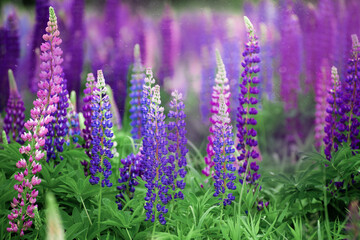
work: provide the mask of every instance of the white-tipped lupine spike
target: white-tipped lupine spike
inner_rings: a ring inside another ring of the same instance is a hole
[[[134,47],[134,59],[140,59],[140,48],[139,44],[136,44]]]
[[[360,47],[359,40],[358,41],[358,36],[356,34],[352,34],[351,36],[352,42],[352,47],[354,51],[358,51]]]
[[[335,85],[338,81],[339,79],[337,68],[334,66],[332,66],[331,71],[331,77]]]
[[[157,104],[159,105],[161,104],[160,91],[160,87],[159,85],[155,85],[152,89],[152,94],[153,92],[152,98],[152,102]]]
[[[254,29],[253,25],[247,16],[244,16],[244,19],[245,25],[249,33],[254,31]]]

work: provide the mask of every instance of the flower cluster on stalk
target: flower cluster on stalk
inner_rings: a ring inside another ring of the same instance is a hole
[[[97,90],[94,91],[94,96],[92,99],[91,109],[92,109],[91,121],[92,133],[91,131],[92,139],[92,144],[90,166],[89,171],[91,175],[90,180],[89,180],[91,184],[98,184],[100,181],[102,187],[106,186],[111,188],[112,184],[109,179],[109,178],[112,173],[110,159],[113,158],[113,154],[111,150],[113,146],[112,140],[114,135],[112,129],[113,125],[111,121],[112,115],[110,111],[111,105],[109,102],[109,98],[106,92],[105,80],[103,74],[102,70],[98,70],[97,75],[97,81],[96,86]],[[100,173],[100,176],[97,174]]]
[[[170,179],[173,174],[173,181],[177,181],[173,183],[172,190],[175,190],[175,185],[179,190],[174,195],[174,199],[178,198],[183,199],[184,197],[182,191],[185,187],[186,183],[184,181],[186,174],[185,166],[187,165],[186,155],[188,151],[186,144],[187,144],[186,131],[185,127],[186,125],[185,121],[186,115],[184,112],[185,105],[183,104],[182,94],[176,90],[172,92],[172,99],[170,103],[170,107],[171,109],[168,114],[170,121],[167,125],[167,128],[169,132],[167,137],[169,141],[168,151],[171,153],[168,158],[169,165],[167,171]],[[181,178],[178,180],[178,176]]]
[[[131,132],[133,139],[141,139],[141,132],[142,126],[141,121],[142,117],[141,102],[142,91],[144,82],[145,75],[144,73],[144,69],[141,63],[140,48],[137,43],[134,48],[134,64],[132,69],[132,73],[130,82],[131,84],[130,89],[130,93],[129,95],[131,99],[130,102],[131,106],[130,111],[130,117],[131,121],[130,125],[132,126]]]
[[[257,173],[259,168],[256,161],[259,156],[259,152],[255,149],[258,145],[256,138],[257,132],[254,128],[257,123],[256,119],[254,118],[257,114],[256,106],[258,102],[257,96],[259,92],[257,85],[260,81],[258,77],[260,70],[259,64],[260,60],[259,56],[260,50],[258,42],[258,38],[255,34],[254,29],[250,21],[247,17],[244,17],[248,33],[248,43],[246,43],[243,55],[244,59],[241,64],[244,69],[242,73],[241,72],[242,81],[240,85],[239,104],[237,116],[237,126],[238,130],[237,135],[239,141],[237,148],[240,154],[238,158],[240,165],[238,171],[240,177],[239,180],[242,185],[244,178],[247,183],[256,185],[256,181],[260,178],[260,174]],[[255,161],[251,161],[252,158]]]
[[[236,175],[233,173],[237,170],[233,164],[236,160],[233,154],[236,151],[233,147],[234,143],[233,138],[232,127],[230,121],[229,114],[227,110],[228,108],[225,102],[225,98],[224,94],[220,94],[219,99],[219,110],[217,116],[217,121],[215,125],[214,136],[215,136],[214,145],[215,157],[214,155],[215,168],[214,166],[215,172],[214,177],[215,181],[214,185],[215,187],[215,191],[214,196],[217,197],[220,195],[220,199],[222,199],[224,206],[229,205],[235,198],[231,192],[226,195],[226,189],[233,190],[237,189],[233,181],[236,180]]]
[[[142,175],[141,160],[141,153],[139,153],[135,155],[132,153],[122,160],[121,158],[121,164],[122,162],[123,166],[124,167],[120,168],[119,167],[120,177],[117,181],[121,184],[117,186],[117,190],[119,190],[119,192],[116,196],[116,202],[118,206],[118,209],[121,210],[123,206],[124,194],[126,194],[131,198],[132,198],[135,191],[135,186],[137,186],[138,182],[136,178]]]
[[[185,136],[186,133],[184,120],[186,116],[183,110],[185,106],[182,101],[182,96],[176,90],[172,94],[173,98],[170,104],[171,109],[168,115],[171,120],[167,125],[165,119],[164,109],[161,105],[160,92],[160,85],[152,86],[155,82],[150,67],[146,71],[146,77],[144,81],[142,97],[142,121],[143,127],[142,132],[143,142],[141,150],[141,154],[140,171],[142,171],[142,177],[146,183],[147,192],[145,198],[146,220],[151,220],[153,223],[157,218],[161,224],[167,223],[164,216],[168,211],[166,205],[173,199],[178,198],[182,199],[184,197],[182,191],[185,186],[184,178],[186,174],[185,168],[186,164],[186,155],[188,151],[186,147],[187,140]],[[169,133],[165,130],[168,129]]]
[[[68,137],[71,138],[71,139],[73,143],[77,143],[79,139],[78,138],[77,136],[81,134],[80,127],[79,119],[79,115],[76,109],[76,92],[74,91],[72,91],[70,96],[69,103],[69,107],[67,113],[67,119],[68,133]],[[68,139],[67,141],[69,145],[70,143],[70,139]]]
[[[25,110],[24,103],[17,89],[16,83],[11,69],[10,71],[9,69],[8,74],[10,90],[9,98],[7,103],[6,114],[4,120],[4,131],[6,132],[8,143],[12,140],[22,144],[25,142],[21,139],[21,135],[24,131],[24,120],[25,116],[24,112]]]
[[[43,35],[44,42],[41,46],[42,53],[41,57],[43,64],[41,65],[42,71],[40,75],[39,89],[37,93],[38,98],[34,102],[34,107],[31,111],[31,118],[25,124],[27,131],[20,136],[25,143],[19,150],[24,157],[16,163],[17,168],[21,169],[15,176],[15,180],[20,183],[14,185],[14,189],[18,192],[11,204],[12,210],[8,217],[10,226],[6,231],[13,232],[19,232],[22,237],[25,231],[31,227],[33,223],[34,213],[36,206],[36,199],[38,192],[34,186],[41,184],[41,180],[35,175],[42,170],[40,162],[46,154],[42,149],[45,145],[46,135],[49,130],[45,127],[54,120],[53,114],[57,109],[57,104],[59,100],[59,95],[62,90],[60,85],[62,81],[60,64],[62,60],[58,53],[62,51],[58,46],[61,42],[57,25],[57,19],[53,8],[49,7],[49,19],[46,30],[47,34]]]
[[[214,164],[213,158],[215,154],[214,147],[215,136],[214,135],[215,127],[216,123],[220,123],[217,115],[219,111],[219,97],[222,93],[224,96],[225,103],[228,107],[230,104],[230,94],[231,96],[230,90],[229,81],[226,75],[225,67],[221,58],[219,51],[216,51],[217,72],[215,80],[215,86],[213,86],[213,90],[211,100],[211,111],[212,115],[210,118],[211,125],[209,129],[210,133],[208,137],[207,154],[204,159],[206,164],[206,168],[202,170],[202,173],[209,177],[210,171]],[[227,111],[230,112],[230,108],[227,108]]]
[[[58,154],[63,152],[63,146],[65,142],[65,138],[68,132],[67,117],[67,110],[69,106],[68,100],[67,80],[63,78],[62,68],[60,66],[58,69],[59,74],[61,74],[62,81],[60,85],[63,90],[58,94],[59,98],[57,105],[57,111],[52,113],[53,117],[53,121],[47,125],[48,132],[46,141],[44,149],[46,150],[47,154],[47,163],[51,160],[57,162],[57,158],[63,161],[63,157]],[[62,60],[61,56],[63,52],[59,49],[57,52],[55,49],[55,56]]]
[[[93,110],[91,105],[94,98],[95,92],[97,90],[96,86],[96,82],[93,74],[89,73],[87,76],[86,87],[84,90],[85,95],[83,99],[84,104],[83,109],[83,115],[85,120],[84,124],[86,128],[82,130],[84,140],[83,149],[84,147],[86,153],[91,160],[92,157],[91,149],[92,147],[92,139],[93,141],[92,133],[93,129],[92,124],[92,114]],[[84,160],[80,163],[84,166],[84,170],[85,176],[88,176],[89,164],[86,160]]]

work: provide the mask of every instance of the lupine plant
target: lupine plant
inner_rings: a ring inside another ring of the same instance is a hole
[[[21,138],[21,135],[24,131],[24,123],[25,115],[24,111],[25,111],[24,103],[18,91],[17,87],[12,70],[9,70],[8,73],[10,92],[6,110],[6,115],[4,119],[4,129],[7,135],[7,139],[10,143],[10,141],[15,141],[20,143],[24,143]]]
[[[41,179],[36,174],[42,170],[41,161],[45,155],[45,151],[41,149],[45,146],[46,136],[49,130],[45,127],[54,120],[53,114],[57,109],[56,105],[59,100],[59,95],[62,89],[60,85],[62,81],[60,66],[61,60],[59,56],[60,49],[57,47],[61,42],[57,25],[57,19],[53,8],[49,7],[49,19],[46,30],[47,34],[43,35],[44,43],[41,45],[42,53],[41,57],[43,61],[38,93],[38,97],[34,102],[34,107],[31,111],[31,118],[25,124],[27,131],[20,136],[25,143],[19,150],[24,157],[16,163],[16,167],[20,170],[14,177],[19,183],[14,185],[14,189],[18,192],[11,203],[12,211],[8,216],[10,227],[6,229],[10,232],[19,232],[20,236],[23,236],[25,231],[32,226],[34,215],[34,208],[37,208],[36,199],[38,192],[35,187],[41,183]]]
[[[229,81],[226,76],[226,72],[225,67],[221,58],[219,51],[216,51],[217,72],[215,80],[215,86],[213,86],[212,96],[211,101],[211,111],[212,115],[210,118],[211,127],[209,128],[210,134],[208,138],[207,150],[207,154],[204,159],[207,166],[201,172],[207,176],[210,176],[211,169],[214,165],[213,156],[215,155],[214,146],[215,137],[214,137],[213,133],[215,130],[215,124],[220,120],[217,116],[219,109],[219,97],[222,93],[224,95],[225,103],[228,107],[230,103],[230,94],[231,96],[230,90]],[[227,108],[227,111],[230,112],[230,108]]]

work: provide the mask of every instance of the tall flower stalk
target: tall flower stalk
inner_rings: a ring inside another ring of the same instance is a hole
[[[210,133],[208,137],[207,154],[204,159],[207,166],[201,172],[207,176],[210,176],[211,168],[215,165],[213,158],[215,154],[214,147],[215,136],[214,135],[215,127],[216,123],[219,123],[219,118],[216,116],[219,112],[219,96],[223,93],[225,103],[228,107],[230,104],[230,94],[231,96],[230,90],[229,81],[226,76],[225,66],[224,65],[218,50],[216,50],[217,73],[215,80],[215,86],[213,86],[213,89],[211,101],[211,111],[212,115],[210,118],[211,125],[209,129]],[[230,108],[227,108],[227,112],[230,112]]]
[[[143,98],[142,102],[149,103],[149,104],[143,106],[143,115],[144,113],[147,120],[144,126],[143,134],[143,148],[141,152],[143,156],[142,163],[144,169],[144,173],[143,177],[146,182],[145,186],[147,189],[145,200],[146,220],[151,220],[153,223],[157,217],[161,225],[166,223],[164,216],[168,211],[165,206],[172,198],[171,194],[168,193],[169,188],[173,183],[172,178],[167,175],[167,155],[168,151],[166,147],[167,145],[167,135],[165,129],[166,128],[164,110],[161,106],[160,93],[160,86],[150,87],[156,81],[153,79],[151,69],[147,69],[144,87]]]
[[[227,110],[228,108],[225,102],[225,98],[224,94],[220,94],[219,99],[219,112],[216,117],[218,121],[216,122],[215,127],[214,134],[215,138],[214,145],[215,157],[214,155],[215,168],[214,166],[215,172],[214,177],[215,181],[214,185],[215,187],[215,191],[214,196],[217,197],[220,195],[220,198],[223,202],[224,206],[229,205],[235,198],[231,192],[226,195],[226,189],[235,190],[236,188],[234,181],[237,177],[233,174],[236,170],[233,164],[236,160],[233,154],[236,151],[233,147],[234,143],[233,138],[232,127],[230,121],[229,114]]]
[[[237,117],[237,125],[238,131],[237,135],[239,142],[237,146],[237,149],[241,155],[237,158],[241,162],[238,171],[240,176],[239,180],[243,185],[245,179],[247,183],[255,184],[256,180],[258,180],[260,176],[257,172],[259,168],[255,160],[260,156],[256,148],[258,145],[256,138],[257,132],[254,128],[258,122],[253,118],[257,115],[257,111],[256,107],[258,102],[257,96],[259,92],[257,86],[260,81],[258,77],[260,70],[259,64],[260,60],[259,56],[260,50],[258,42],[258,38],[255,34],[253,26],[248,18],[244,16],[244,18],[248,33],[248,41],[245,46],[245,50],[243,54],[244,59],[242,65],[244,69],[241,75],[242,79],[240,86],[239,105]]]
[[[49,7],[49,19],[46,30],[47,34],[43,35],[44,42],[41,46],[42,53],[41,57],[43,64],[41,65],[42,71],[40,75],[39,89],[37,94],[38,98],[34,102],[34,107],[31,111],[31,118],[25,124],[27,132],[20,136],[25,143],[19,150],[24,157],[18,161],[16,165],[21,170],[13,177],[20,183],[14,185],[14,189],[18,192],[16,196],[11,204],[12,208],[11,214],[8,215],[10,226],[6,231],[13,232],[19,232],[20,236],[23,236],[25,231],[32,226],[36,204],[36,199],[38,192],[34,186],[41,184],[41,180],[35,175],[42,170],[40,162],[46,154],[42,149],[45,144],[46,135],[48,131],[46,127],[53,119],[52,113],[56,111],[59,98],[58,94],[62,91],[60,84],[62,80],[60,73],[61,73],[59,64],[63,61],[58,54],[60,50],[58,46],[61,42],[59,36],[59,32],[57,28],[57,19],[53,8]]]
[[[132,126],[131,133],[134,139],[140,139],[141,137],[142,126],[141,121],[142,116],[141,107],[141,102],[142,90],[144,82],[145,75],[144,73],[144,69],[141,62],[140,52],[140,48],[137,43],[134,48],[134,61],[130,83],[131,83],[130,90],[131,91],[129,95],[131,99],[130,102],[131,106],[130,111],[130,117],[131,121],[130,125]]]
[[[10,90],[9,98],[7,103],[6,114],[4,120],[4,130],[6,133],[8,142],[15,141],[21,144],[24,142],[21,138],[21,135],[24,131],[24,120],[25,116],[24,112],[25,110],[24,103],[18,91],[17,87],[12,70],[9,68],[8,74]]]
[[[93,141],[92,133],[93,129],[92,124],[92,113],[93,111],[91,106],[95,93],[96,89],[97,91],[95,79],[93,73],[89,73],[87,76],[86,87],[84,90],[85,95],[83,99],[84,104],[83,109],[83,114],[85,121],[84,123],[85,127],[82,131],[83,136],[84,140],[83,148],[85,149],[85,152],[91,160],[92,157],[91,149],[92,147],[92,139]],[[84,172],[86,177],[89,173],[88,172],[90,166],[88,161],[84,160],[80,163],[84,166]]]

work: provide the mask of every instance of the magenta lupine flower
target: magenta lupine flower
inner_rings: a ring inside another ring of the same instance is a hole
[[[24,112],[25,110],[24,103],[17,89],[17,86],[13,75],[12,70],[9,69],[8,74],[10,90],[10,95],[7,103],[6,114],[4,120],[4,130],[7,136],[8,142],[15,141],[23,145],[23,142],[21,138],[21,134],[23,134],[24,130],[24,120],[25,116]]]
[[[210,133],[208,137],[207,154],[204,159],[207,166],[201,172],[207,176],[211,175],[210,174],[210,170],[214,165],[213,156],[215,155],[214,146],[214,142],[215,138],[213,134],[215,130],[215,124],[220,122],[217,116],[219,109],[219,98],[220,94],[223,94],[225,98],[225,103],[228,107],[230,104],[230,90],[229,81],[226,76],[225,67],[221,58],[219,51],[216,51],[217,68],[217,72],[215,80],[215,85],[213,88],[211,103],[211,111],[212,115],[210,118],[211,125],[209,129]],[[228,108],[227,111],[230,112],[230,108]]]
[[[20,136],[25,143],[19,150],[24,157],[17,162],[16,166],[21,170],[15,176],[15,180],[20,183],[14,185],[14,189],[18,192],[11,205],[13,209],[8,216],[10,226],[6,231],[13,232],[20,232],[20,236],[23,236],[25,231],[32,226],[34,215],[34,208],[37,207],[36,200],[38,193],[34,186],[41,184],[41,180],[35,175],[42,170],[40,161],[44,158],[45,153],[42,149],[45,144],[46,135],[48,131],[45,126],[50,123],[53,119],[52,113],[56,111],[56,105],[59,100],[58,94],[62,91],[60,84],[62,80],[60,76],[61,70],[60,64],[62,60],[58,55],[61,50],[58,46],[61,42],[59,36],[59,32],[57,28],[57,19],[53,8],[49,7],[49,18],[48,25],[46,29],[47,34],[42,35],[45,42],[41,45],[42,53],[41,57],[43,61],[41,74],[40,75],[39,89],[37,94],[38,98],[34,102],[34,107],[31,111],[31,118],[25,124],[27,131]]]
[[[332,156],[331,154],[334,150],[335,153],[338,149],[338,144],[335,140],[338,135],[338,133],[336,129],[336,125],[339,105],[341,105],[342,101],[340,97],[341,91],[338,73],[336,68],[332,66],[331,73],[332,87],[328,90],[328,94],[327,101],[328,105],[326,109],[326,114],[327,114],[325,118],[326,124],[324,128],[325,136],[323,139],[325,146],[324,152],[327,159],[330,161]]]
[[[316,106],[315,121],[315,147],[319,149],[321,146],[323,142],[323,140],[325,136],[324,128],[326,124],[325,118],[326,116],[327,100],[326,102],[327,94],[326,95],[327,91],[328,90],[331,77],[330,67],[328,61],[324,60],[321,67],[321,72],[318,72],[318,75],[316,83],[317,83],[315,95]]]
[[[245,50],[243,54],[244,59],[242,65],[244,69],[241,74],[242,82],[240,85],[239,105],[237,119],[238,124],[237,125],[238,131],[237,135],[239,142],[237,146],[237,149],[241,155],[237,158],[241,163],[238,172],[240,176],[239,181],[243,184],[243,179],[245,179],[247,183],[257,185],[256,181],[261,177],[257,172],[259,168],[256,161],[259,156],[259,152],[256,150],[258,143],[256,139],[257,133],[254,127],[256,126],[257,122],[254,117],[258,113],[256,108],[258,101],[257,96],[259,92],[257,85],[259,82],[258,73],[261,71],[259,66],[260,60],[259,56],[260,50],[258,40],[258,38],[255,34],[254,29],[250,21],[246,16],[244,18],[248,33],[248,41],[245,46]],[[252,158],[254,161],[250,162]]]
[[[292,13],[291,10],[284,10],[282,15],[283,19],[281,27],[280,59],[280,67],[279,69],[281,81],[281,90],[280,90],[282,99],[284,102],[285,111],[288,112],[292,110],[297,109],[297,99],[298,93],[300,89],[300,77],[301,65],[299,59],[301,59],[300,42],[300,34],[301,32],[297,16]]]
[[[85,119],[84,126],[85,124],[85,129],[82,130],[82,131],[84,139],[83,149],[84,147],[86,153],[89,157],[91,160],[92,156],[91,152],[92,144],[92,139],[93,141],[92,134],[91,134],[93,130],[92,123],[92,109],[91,105],[95,95],[94,93],[96,89],[97,91],[95,79],[93,74],[89,73],[87,76],[86,87],[84,90],[85,95],[83,99],[84,103],[83,108],[83,115]],[[89,163],[85,160],[80,163],[84,166],[84,171],[86,177],[88,174],[89,167]]]

